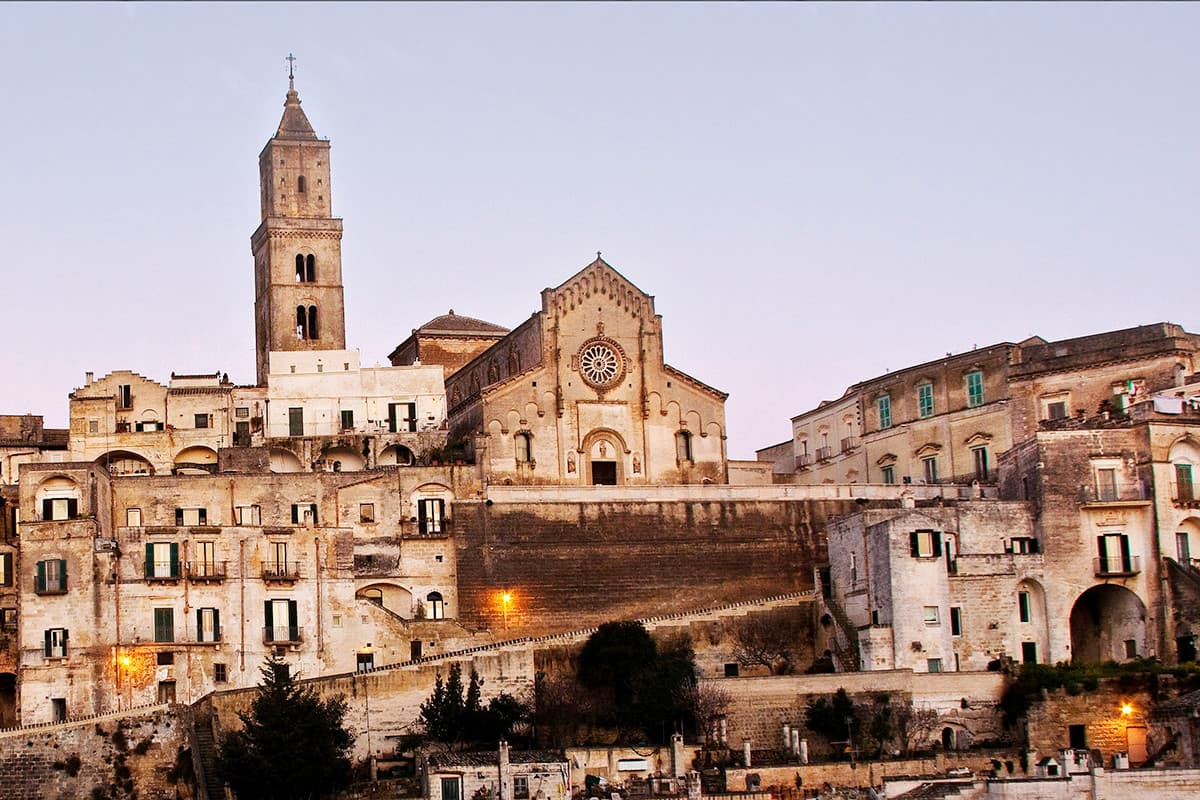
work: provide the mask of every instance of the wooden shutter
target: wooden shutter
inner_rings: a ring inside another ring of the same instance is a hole
[[[273,620],[272,603],[269,599],[268,601],[264,601],[264,608],[265,624],[267,628],[272,628],[274,624]]]
[[[314,504],[310,504],[311,516],[311,521],[314,526],[318,524],[317,503],[312,503]]]
[[[299,641],[298,626],[297,601],[293,600],[288,600],[288,611],[289,641]]]
[[[1120,539],[1121,557],[1122,561],[1121,566],[1123,571],[1128,571],[1132,570],[1132,561],[1128,536],[1122,535]]]
[[[219,609],[212,609],[213,629],[213,640],[218,642],[221,641]]]
[[[407,430],[414,433],[417,429],[416,408],[416,403],[409,403],[405,405],[407,406],[408,423]]]
[[[75,498],[69,498],[67,501],[67,517],[70,519],[74,519],[78,517],[78,500]]]
[[[7,586],[12,586],[14,582],[13,577],[13,555],[10,553],[5,553],[0,558],[0,566],[3,572],[2,580],[0,580],[0,585]]]
[[[198,521],[199,525],[207,525],[207,508],[200,508],[198,512]]]
[[[38,561],[36,564],[35,587],[35,591],[45,591],[46,586],[45,563],[44,561]]]
[[[145,547],[146,555],[146,576],[149,577],[154,576],[155,572],[154,563],[154,545],[151,543],[146,543]]]
[[[170,572],[170,577],[179,577],[178,547],[178,543],[172,542],[169,546]]]
[[[203,608],[197,608],[196,613],[196,641],[204,641],[203,636]]]
[[[291,516],[293,524],[299,524],[299,504],[292,504],[292,509]]]
[[[52,640],[52,631],[48,629],[44,631],[44,656],[48,658],[51,654]]]
[[[175,523],[178,527],[183,525],[184,513],[182,508],[175,508]]]
[[[938,557],[942,556],[942,546],[941,533],[936,531],[930,532],[930,536],[933,556]]]
[[[42,500],[42,520],[51,520],[53,516],[53,501],[47,498]]]
[[[397,432],[397,403],[388,403],[388,410],[389,432]]]
[[[910,553],[912,557],[919,557],[920,553],[919,536],[919,532],[914,531],[910,533]]]
[[[68,588],[67,579],[67,563],[65,559],[59,559],[60,575],[60,589],[64,591]]]
[[[426,533],[427,519],[426,508],[426,504],[424,500],[418,500],[418,524],[420,533]]]

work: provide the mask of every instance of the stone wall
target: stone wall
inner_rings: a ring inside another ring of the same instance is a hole
[[[188,735],[191,711],[185,706],[158,707],[125,716],[110,715],[51,726],[0,731],[0,799],[5,800],[51,800],[92,797],[97,788],[105,792],[104,796],[136,796],[142,800],[174,800],[194,796],[192,760]],[[125,794],[108,794],[117,787]]]
[[[826,559],[823,537],[818,535],[826,518],[854,507],[851,502],[654,501],[646,502],[522,502],[502,503],[458,502],[453,505],[461,622],[520,635],[577,629],[612,620],[641,618],[802,590],[812,587],[812,567]],[[511,595],[508,605],[501,600],[505,590]]]
[[[860,787],[878,787],[885,777],[940,774],[951,768],[966,768],[980,773],[991,769],[993,758],[1007,758],[1012,754],[979,751],[942,753],[926,758],[899,759],[888,761],[851,763],[847,761],[815,764],[757,767],[752,764],[750,768],[731,768],[726,770],[726,790],[732,792],[747,791],[747,776],[757,776],[759,786],[763,788],[771,787],[811,789],[820,787],[826,783],[839,788]]]
[[[1148,730],[1147,715],[1152,706],[1151,696],[1145,691],[1121,686],[1118,680],[1104,680],[1098,689],[1071,696],[1064,690],[1048,692],[1042,702],[1033,704],[1029,710],[1027,727],[1030,749],[1042,755],[1054,753],[1070,746],[1070,725],[1084,725],[1086,749],[1100,751],[1105,763],[1110,763],[1113,753],[1129,751],[1129,728],[1141,729],[1143,734]],[[1122,714],[1122,707],[1128,703],[1130,714]]]

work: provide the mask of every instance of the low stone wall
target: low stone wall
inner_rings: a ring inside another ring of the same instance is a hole
[[[963,768],[986,774],[992,768],[992,760],[1003,755],[982,751],[947,752],[926,758],[900,759],[889,761],[859,762],[852,766],[849,762],[836,762],[817,764],[740,768],[731,768],[726,771],[726,790],[732,792],[747,791],[747,775],[758,775],[759,787],[764,789],[770,787],[813,789],[827,783],[835,787],[878,787],[886,776],[939,775],[953,768]]]
[[[0,800],[58,800],[62,798],[89,798],[99,789],[106,796],[132,796],[134,789],[139,800],[169,800],[194,796],[194,782],[188,733],[191,716],[187,706],[175,706],[136,714],[112,715],[27,729],[9,729],[0,736]],[[126,794],[112,794],[114,787]]]
[[[1104,680],[1097,689],[1071,696],[1063,689],[1046,693],[1043,700],[1032,705],[1028,713],[1028,725],[1029,747],[1040,755],[1050,755],[1070,746],[1070,728],[1074,725],[1083,725],[1086,749],[1100,751],[1105,764],[1111,765],[1112,754],[1129,750],[1130,728],[1139,729],[1144,737],[1148,732],[1147,712],[1152,708],[1152,699],[1147,692],[1122,689],[1118,680]],[[1130,714],[1122,714],[1122,707],[1129,705]],[[1146,742],[1151,748],[1157,743]]]

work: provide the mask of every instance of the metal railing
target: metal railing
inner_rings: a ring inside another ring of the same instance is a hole
[[[832,456],[832,450],[831,446],[825,446],[816,449],[816,457],[818,461],[824,461],[830,459]]]
[[[274,625],[263,627],[263,640],[265,644],[288,644],[303,642],[303,628],[298,626],[286,625]]]
[[[845,437],[841,439],[841,452],[845,453],[851,451],[859,446],[859,438],[850,436],[852,437]]]
[[[1139,482],[1135,483],[1121,483],[1116,485],[1080,486],[1080,501],[1084,503],[1098,503],[1136,501],[1149,499],[1144,486]]]
[[[808,453],[804,453],[799,455],[796,460],[798,468],[806,467],[812,464],[812,456]]]
[[[180,579],[180,565],[178,561],[147,561],[144,566],[144,576],[147,581],[174,581]]]
[[[53,580],[47,579],[43,581],[38,581],[35,577],[34,584],[34,592],[39,595],[54,595],[65,594],[67,591],[67,584],[64,579],[58,578]]]
[[[294,581],[300,579],[300,570],[298,562],[269,562],[262,565],[262,576],[264,580]]]
[[[1126,558],[1120,556],[1108,557],[1098,557],[1093,559],[1095,576],[1127,576],[1139,574],[1141,570],[1140,556],[1134,555]]]
[[[200,561],[198,562],[188,562],[186,566],[187,577],[191,580],[208,581],[220,581],[227,578],[227,562]]]

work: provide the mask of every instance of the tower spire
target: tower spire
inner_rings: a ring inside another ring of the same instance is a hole
[[[288,56],[285,60],[289,61],[289,93],[294,92],[294,63],[296,59],[290,51]]]

